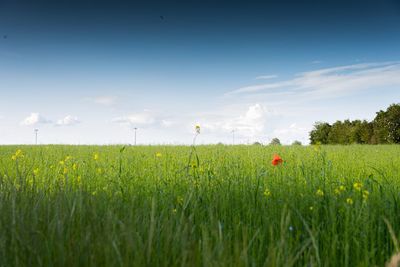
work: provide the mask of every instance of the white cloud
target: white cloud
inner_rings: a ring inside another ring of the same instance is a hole
[[[248,107],[247,110],[244,114],[237,116],[232,115],[225,112],[221,115],[214,115],[204,119],[200,121],[200,125],[205,129],[215,134],[225,135],[233,130],[234,130],[238,137],[249,138],[254,138],[258,137],[264,133],[266,127],[267,119],[273,113],[264,106],[257,103]],[[195,124],[192,123],[191,126]]]
[[[108,106],[114,105],[116,103],[117,99],[117,97],[113,96],[98,96],[93,99],[93,101],[97,104]]]
[[[166,119],[162,119],[164,120],[161,120],[161,125],[165,127],[171,127],[175,125],[176,123],[177,122],[170,120]]]
[[[249,133],[251,135],[259,134],[264,130],[267,111],[265,107],[259,104],[254,105],[249,107],[247,111],[244,115],[240,116],[232,121],[226,125],[228,128],[232,128]]]
[[[147,110],[144,111],[139,113],[136,113],[125,116],[119,117],[113,119],[112,122],[128,125],[135,126],[141,126],[141,127],[145,126],[149,126],[158,123],[159,121],[153,113]]]
[[[38,113],[31,113],[30,115],[23,120],[20,124],[26,126],[33,126],[38,124],[42,124],[51,123],[51,121],[47,119]]]
[[[265,75],[261,76],[258,76],[254,79],[273,79],[279,77],[276,75]]]
[[[56,126],[70,126],[75,125],[79,123],[80,123],[79,119],[76,117],[69,115],[68,115],[62,119],[58,120],[57,119]]]
[[[307,127],[298,126],[295,122],[288,127],[284,128],[279,128],[274,130],[272,135],[275,137],[279,138],[282,143],[285,144],[290,144],[294,142],[296,140],[300,141],[304,144],[309,143],[308,136],[311,129]]]
[[[253,85],[240,88],[229,93],[226,95],[265,93],[269,94],[272,93],[277,94],[276,89],[283,93],[291,92],[295,94],[296,98],[305,97],[312,99],[328,98],[347,95],[355,92],[372,88],[378,88],[388,86],[400,86],[400,62],[384,62],[382,63],[367,63],[350,65],[299,73],[292,79],[276,82]]]

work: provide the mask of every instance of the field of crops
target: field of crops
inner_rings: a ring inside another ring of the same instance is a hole
[[[400,230],[400,146],[230,146],[217,145],[192,147],[163,146],[0,146],[0,266],[267,266],[384,266],[399,250]],[[274,166],[271,161],[276,153],[284,160]]]

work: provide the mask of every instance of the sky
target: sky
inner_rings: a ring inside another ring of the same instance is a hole
[[[400,101],[400,0],[351,0],[211,1],[98,1],[0,0],[0,144],[31,144],[35,142],[34,129],[38,129],[38,143],[43,144],[120,144],[133,143],[135,126],[138,144],[191,144],[195,125],[201,125],[201,133],[197,140],[199,144],[217,143],[244,144],[256,142],[269,143],[275,136],[287,145],[298,139],[306,145],[309,141],[309,132],[317,121],[333,122],[346,119],[373,119],[376,112]]]

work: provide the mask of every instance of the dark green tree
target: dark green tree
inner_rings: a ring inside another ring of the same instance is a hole
[[[328,137],[332,127],[329,123],[323,122],[318,122],[314,124],[314,128],[313,129],[310,133],[310,140],[311,144],[318,144],[316,143],[327,144],[328,142]]]
[[[358,144],[362,143],[361,136],[361,126],[362,122],[359,120],[349,122],[351,123],[348,135],[349,143],[350,144]]]
[[[281,145],[281,143],[279,139],[277,138],[273,138],[270,143],[270,145]]]
[[[400,104],[393,104],[388,107],[386,111],[379,111],[376,116],[373,122],[374,124],[374,134],[376,138],[378,143],[400,143]]]
[[[331,144],[349,144],[350,142],[350,131],[352,127],[352,123],[348,120],[343,121],[345,122],[340,121],[336,121],[332,126],[328,136],[328,143]]]
[[[372,122],[369,122],[365,120],[363,120],[360,125],[359,124],[357,130],[360,138],[360,142],[358,143],[365,144],[376,144],[376,141],[374,137],[374,126]]]
[[[300,141],[296,140],[294,141],[293,141],[292,145],[299,146],[303,145],[302,144]]]
[[[314,126],[313,130],[310,133],[311,144],[321,143],[322,144],[351,144],[355,143],[360,144],[389,144],[393,143],[397,144],[400,143],[400,104],[393,104],[388,107],[386,111],[379,111],[372,122],[356,120],[352,121],[348,120],[341,121],[337,121],[331,125],[325,122],[317,122]]]

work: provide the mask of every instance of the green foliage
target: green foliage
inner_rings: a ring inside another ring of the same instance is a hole
[[[300,141],[296,140],[291,144],[294,145],[301,146],[302,144]]]
[[[279,139],[277,138],[273,138],[270,143],[270,145],[281,145],[281,143]]]
[[[378,143],[400,143],[400,105],[393,104],[385,111],[380,110],[374,120],[374,132],[376,136]]]
[[[396,250],[393,236],[398,239],[400,231],[400,147],[396,146],[217,146],[196,146],[196,159],[188,165],[188,158],[193,148],[169,146],[130,147],[104,146],[0,146],[0,266],[383,266]],[[272,167],[271,160],[276,153],[283,158],[283,164]]]
[[[322,122],[317,122],[316,124],[315,122],[314,128],[310,133],[310,138],[311,144],[318,144],[316,143],[327,144],[328,142],[328,137],[332,126],[330,124]]]
[[[352,121],[348,120],[342,121],[337,121],[331,125],[325,122],[317,122],[314,126],[313,130],[310,133],[310,138],[311,144],[315,144],[319,143],[324,144],[375,144],[400,143],[400,104],[393,104],[385,111],[378,111],[375,119],[371,122],[356,120]]]

